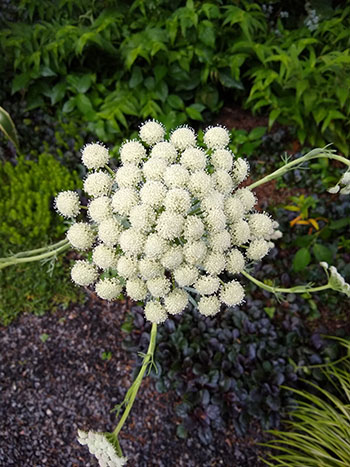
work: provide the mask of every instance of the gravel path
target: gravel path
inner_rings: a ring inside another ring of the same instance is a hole
[[[135,356],[122,349],[123,333],[119,330],[129,305],[125,302],[107,305],[91,295],[87,303],[40,317],[25,315],[8,327],[0,329],[0,466],[32,467],[47,466],[98,466],[97,461],[76,440],[77,429],[112,430],[116,424],[115,417],[110,411],[116,403],[121,402],[130,383]],[[171,467],[247,466],[256,467],[261,465],[257,459],[257,450],[252,437],[236,439],[232,428],[225,435],[217,433],[213,445],[203,446],[195,435],[184,441],[176,437],[176,418],[174,407],[179,401],[173,393],[161,394],[155,391],[153,379],[145,378],[129,419],[120,436],[121,445],[125,455],[129,457],[128,465],[138,467],[158,466]],[[110,353],[109,358],[103,358],[103,352]]]

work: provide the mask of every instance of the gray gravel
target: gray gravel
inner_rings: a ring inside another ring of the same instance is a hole
[[[76,440],[77,428],[101,431],[112,430],[116,423],[115,417],[111,412],[111,408],[123,399],[125,393],[130,384],[132,371],[135,366],[135,356],[122,349],[123,334],[119,329],[130,306],[127,302],[107,305],[91,295],[85,305],[79,305],[40,317],[25,315],[8,327],[0,329],[0,466],[32,467],[47,466],[98,466],[97,461]],[[140,467],[157,466],[171,467],[247,466],[255,467],[261,465],[257,458],[258,450],[252,437],[235,439],[233,428],[224,433],[217,433],[213,445],[203,446],[195,435],[184,441],[176,437],[176,417],[174,408],[179,401],[174,393],[160,394],[154,389],[154,380],[146,377],[127,423],[120,436],[121,446],[129,461],[128,465]],[[110,353],[110,359],[102,359],[103,352]]]

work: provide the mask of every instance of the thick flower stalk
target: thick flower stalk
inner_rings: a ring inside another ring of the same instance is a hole
[[[112,300],[124,292],[134,300],[145,302],[145,317],[153,323],[163,323],[169,315],[181,313],[186,307],[190,299],[189,292],[196,292],[199,312],[207,317],[218,313],[222,304],[232,306],[240,304],[244,298],[244,288],[236,278],[250,263],[261,260],[274,245],[272,240],[281,236],[276,223],[267,214],[254,211],[257,199],[250,189],[239,187],[248,175],[249,165],[244,159],[237,159],[229,149],[229,132],[221,127],[209,127],[204,133],[204,147],[199,146],[195,132],[186,125],[174,130],[166,140],[163,125],[149,120],[141,126],[138,140],[125,141],[120,150],[121,165],[114,173],[107,165],[109,158],[107,149],[99,144],[89,144],[82,150],[82,161],[90,171],[84,182],[84,190],[89,198],[87,208],[88,222],[80,218],[80,205],[78,197],[74,192],[61,192],[56,199],[56,207],[61,214],[74,220],[66,235],[70,244],[82,252],[91,252],[91,260],[80,260],[75,263],[71,274],[73,281],[82,286],[94,285],[96,293],[103,299]],[[230,277],[230,281],[223,282],[224,275]]]

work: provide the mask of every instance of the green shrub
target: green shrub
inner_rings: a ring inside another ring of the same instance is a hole
[[[0,254],[5,255],[9,249],[14,250],[40,247],[46,242],[62,237],[66,229],[63,223],[52,209],[53,198],[60,191],[70,189],[76,189],[81,183],[75,173],[71,173],[49,154],[44,153],[39,156],[37,161],[26,160],[23,156],[19,157],[17,165],[6,162],[0,166],[0,177],[1,181],[0,190],[0,235],[1,245]]]

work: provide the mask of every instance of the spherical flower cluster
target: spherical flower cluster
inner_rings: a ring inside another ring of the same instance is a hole
[[[93,144],[88,144],[83,148],[82,153],[82,161],[85,166],[89,169],[97,169],[105,166],[109,161],[109,154],[108,149],[101,144],[97,143],[91,143]]]
[[[319,263],[324,269],[328,277],[329,282],[328,283],[331,289],[335,290],[335,291],[343,293],[350,297],[350,284],[348,284],[342,276],[337,270],[336,267],[332,266],[329,267],[328,263],[324,262]]]
[[[86,165],[89,171],[83,187],[89,198],[87,223],[78,218],[68,231],[67,236],[73,247],[83,251],[93,250],[89,261],[77,261],[72,270],[72,280],[80,285],[87,286],[94,284],[97,295],[106,300],[116,299],[123,290],[134,300],[145,302],[145,316],[150,322],[163,323],[169,315],[181,313],[192,299],[191,294],[197,300],[199,312],[205,316],[214,316],[222,306],[237,306],[244,300],[244,289],[235,276],[241,273],[250,262],[261,260],[273,246],[272,240],[279,237],[278,225],[266,213],[254,212],[256,197],[248,187],[238,187],[248,174],[249,166],[245,160],[236,158],[229,148],[229,132],[223,127],[210,127],[204,133],[204,145],[199,148],[194,130],[184,125],[172,132],[167,141],[164,127],[156,121],[148,121],[140,127],[139,139],[124,142],[120,150],[121,165],[113,176],[103,162],[97,163],[87,150],[85,155]],[[56,205],[61,214],[70,217],[79,215],[79,200],[73,192],[58,194]],[[230,275],[229,282],[223,280],[225,274]]]
[[[119,457],[113,445],[110,443],[105,434],[91,431],[87,432],[81,431],[83,430],[78,430],[78,442],[83,445],[87,446],[91,454],[93,454],[98,459],[100,467],[123,467],[127,462],[127,457]]]

